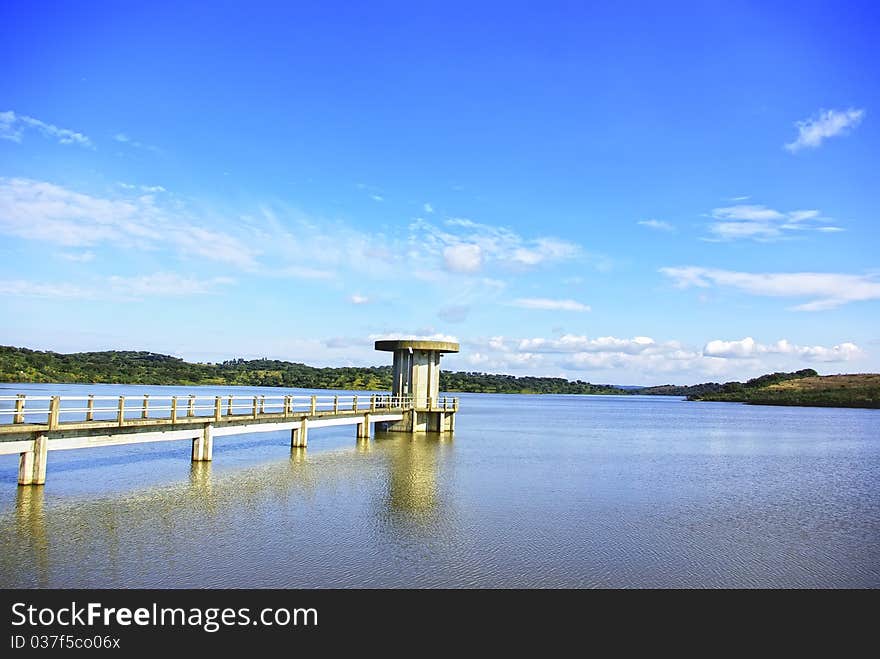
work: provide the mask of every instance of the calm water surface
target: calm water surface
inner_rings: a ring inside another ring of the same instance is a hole
[[[216,438],[213,463],[191,465],[189,441],[50,452],[47,483],[44,488],[17,488],[17,456],[0,456],[0,587],[879,587],[880,580],[880,411],[771,407],[689,402],[669,397],[463,395],[454,439],[388,433],[358,446],[353,426],[313,430],[306,450],[289,448],[289,431]],[[209,388],[0,385],[0,393],[223,393]],[[237,388],[244,395],[289,393],[274,389]]]

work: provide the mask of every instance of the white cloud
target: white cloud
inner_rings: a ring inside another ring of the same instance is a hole
[[[629,354],[638,354],[653,349],[666,348],[679,349],[679,344],[660,346],[650,337],[638,336],[631,339],[623,339],[611,336],[599,337],[592,339],[586,336],[566,334],[557,339],[536,338],[519,340],[516,349],[534,352],[561,353],[596,352],[617,352]]]
[[[149,150],[157,153],[161,151],[159,148],[133,139],[124,133],[118,133],[113,136],[113,138],[116,142],[122,143],[135,148]]]
[[[833,110],[821,110],[817,117],[799,121],[795,124],[798,129],[798,138],[793,142],[785,145],[786,149],[792,152],[796,152],[804,148],[815,148],[821,145],[825,139],[838,135],[845,135],[849,129],[853,128],[859,124],[865,115],[865,110],[851,108],[843,111]]]
[[[89,284],[74,284],[66,282],[39,282],[24,280],[14,280],[0,281],[0,295],[43,298],[130,301],[134,301],[147,297],[179,297],[212,293],[218,287],[235,282],[227,277],[217,277],[209,279],[200,279],[167,272],[162,272],[149,275],[133,277],[112,276],[95,280]]]
[[[673,280],[674,285],[680,288],[721,286],[733,288],[758,296],[812,298],[792,309],[802,311],[817,311],[831,309],[852,302],[880,299],[880,283],[875,276],[833,273],[749,273],[689,266],[660,268],[660,272]]]
[[[95,257],[94,253],[90,251],[83,252],[65,252],[59,254],[63,259],[74,262],[84,263],[93,261]]]
[[[212,293],[216,288],[235,283],[230,277],[218,277],[203,279],[166,272],[161,272],[149,275],[133,277],[112,276],[107,279],[111,292],[121,297],[138,299],[145,297],[179,297]]]
[[[439,254],[443,257],[447,269],[456,272],[475,272],[485,265],[496,263],[513,270],[522,270],[574,258],[583,252],[578,245],[556,238],[544,236],[532,239],[526,239],[510,229],[478,223],[464,218],[448,218],[441,229],[421,218],[410,224],[410,255],[423,262]]]
[[[676,229],[671,224],[665,221],[653,219],[638,221],[637,224],[643,226],[656,230],[670,232],[674,231]]]
[[[238,237],[188,221],[186,214],[179,209],[160,207],[150,195],[109,199],[79,193],[51,183],[19,178],[0,178],[0,233],[70,247],[88,247],[110,242],[114,247],[157,249],[170,246],[185,255],[193,255],[247,269],[255,266],[256,251]]]
[[[578,252],[577,246],[571,243],[550,238],[539,238],[534,241],[534,245],[530,247],[519,247],[514,250],[511,258],[514,262],[528,266],[534,266],[545,262],[560,261],[574,257]]]
[[[740,204],[732,206],[712,209],[711,216],[714,220],[709,226],[709,230],[713,237],[708,240],[729,241],[740,239],[748,239],[764,242],[779,240],[797,232],[810,231],[827,231],[829,219],[822,217],[821,212],[814,209],[783,212],[762,205],[750,204]],[[824,226],[815,226],[818,221]]]
[[[703,349],[703,355],[728,359],[741,359],[752,358],[763,355],[793,355],[808,361],[821,362],[840,362],[858,359],[864,355],[863,351],[855,344],[851,342],[845,342],[831,347],[817,346],[799,346],[782,339],[773,344],[760,344],[750,337],[739,340],[731,341],[715,340],[708,342]]]
[[[424,212],[430,214],[434,213],[434,209],[432,205],[431,204],[426,202],[423,205]]]
[[[513,301],[510,305],[526,309],[545,310],[568,311],[575,312],[586,312],[590,311],[590,307],[578,301],[567,299],[531,298],[520,298]]]
[[[349,297],[349,301],[353,304],[357,305],[361,305],[366,304],[370,302],[370,298],[366,296],[358,294],[354,294]]]
[[[482,264],[482,250],[480,246],[476,244],[459,244],[446,247],[443,251],[444,261],[447,269],[453,272],[464,273],[473,273],[478,271]]]
[[[658,384],[675,380],[682,384],[712,381],[741,380],[770,372],[803,368],[806,363],[850,362],[865,357],[864,352],[853,343],[847,342],[832,346],[798,346],[783,339],[773,344],[762,345],[749,338],[738,341],[709,341],[702,350],[689,347],[676,340],[659,341],[647,336],[624,338],[609,336],[592,338],[587,336],[569,334],[558,338],[537,337],[529,338],[495,337],[464,342],[461,359],[470,366],[501,373],[524,368],[533,375],[561,375],[571,378],[586,378],[593,382]]]
[[[0,281],[0,295],[7,296],[12,296],[46,298],[73,298],[77,299],[92,298],[96,296],[96,292],[67,282],[46,283],[18,279]]]
[[[384,201],[384,199],[381,195],[375,194],[371,194],[370,196],[372,200],[377,201],[375,202],[380,202]]]
[[[58,144],[71,145],[77,145],[89,148],[95,147],[89,138],[81,133],[75,131],[50,124],[26,115],[19,115],[12,111],[0,112],[0,138],[20,143],[26,130],[32,129],[51,139],[57,140]]]
[[[330,270],[293,265],[287,265],[281,267],[265,269],[261,269],[259,273],[267,276],[298,279],[327,280],[336,278],[336,273]]]

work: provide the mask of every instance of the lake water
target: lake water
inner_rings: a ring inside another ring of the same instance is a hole
[[[719,403],[691,403],[672,397],[462,395],[454,438],[388,433],[358,446],[353,426],[312,430],[308,449],[290,449],[290,431],[216,438],[213,463],[190,464],[190,441],[50,452],[46,487],[17,488],[17,456],[0,456],[0,587],[880,587],[880,410],[766,407]],[[0,385],[0,394],[22,393],[229,393],[230,389],[83,385]],[[243,395],[291,393],[277,389],[237,388]]]

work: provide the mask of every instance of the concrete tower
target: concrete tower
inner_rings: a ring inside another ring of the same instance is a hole
[[[427,431],[451,431],[454,426],[454,410],[439,410],[440,357],[444,353],[458,353],[460,344],[452,342],[421,340],[385,340],[375,342],[375,350],[393,352],[392,396],[412,396],[415,409],[411,420],[406,419],[402,422],[387,424],[384,429],[388,430]]]

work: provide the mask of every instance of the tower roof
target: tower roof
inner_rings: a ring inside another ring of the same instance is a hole
[[[415,350],[423,350],[434,351],[444,353],[455,353],[459,352],[459,344],[455,342],[427,340],[381,340],[375,342],[375,349],[381,351],[394,351],[410,349]]]

